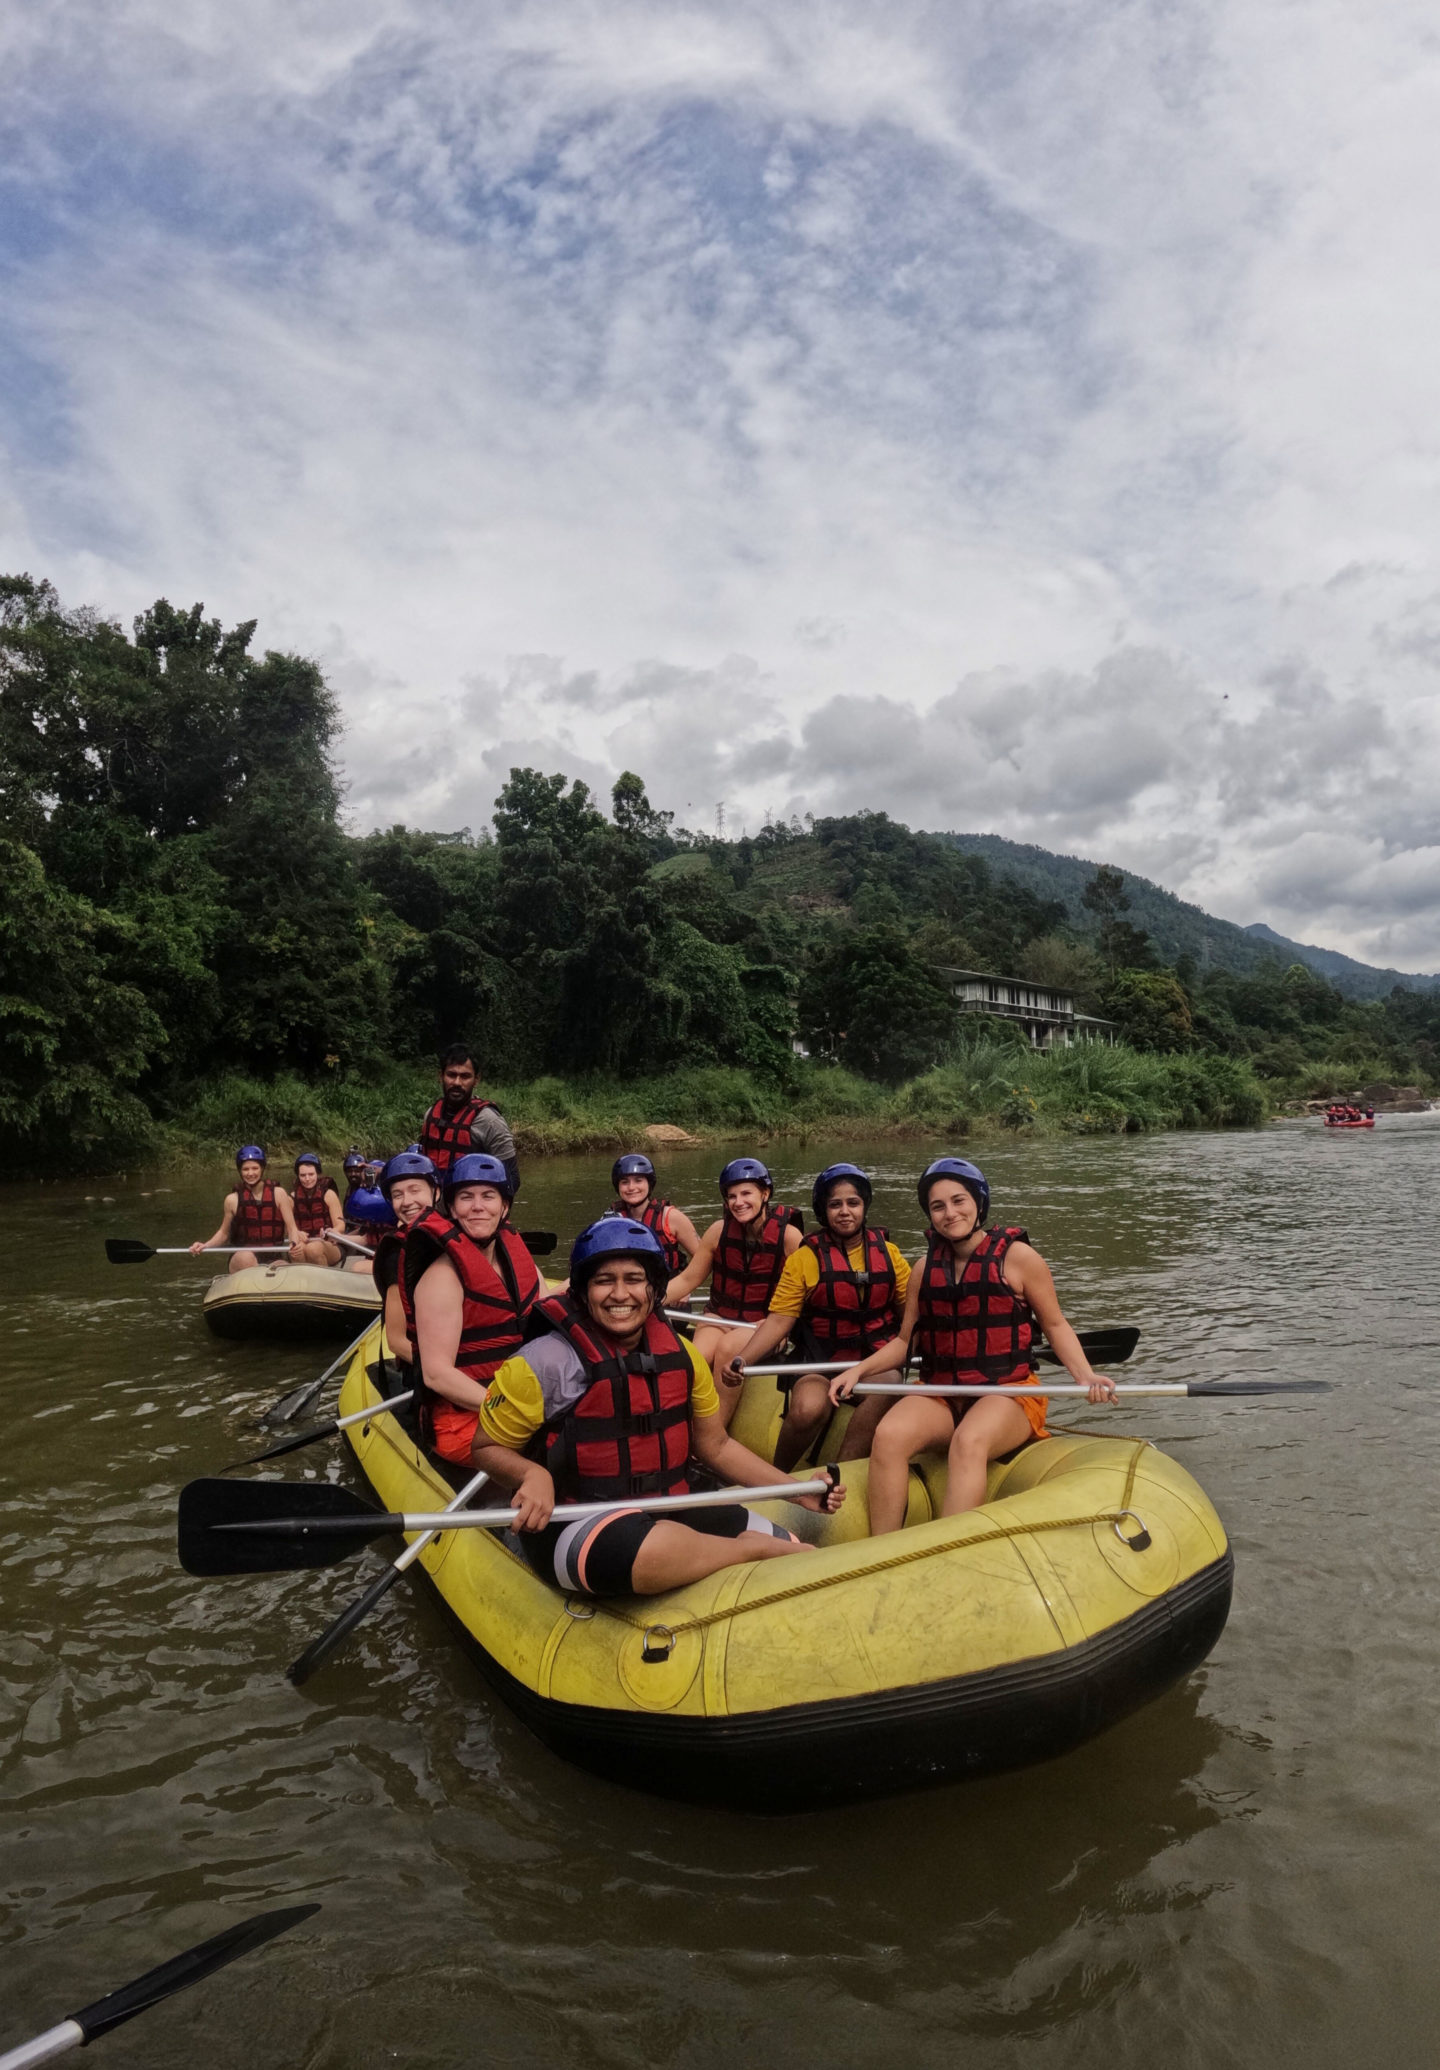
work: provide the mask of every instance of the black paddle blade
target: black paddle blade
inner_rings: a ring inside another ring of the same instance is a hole
[[[207,1477],[182,1488],[178,1520],[179,1558],[186,1572],[205,1576],[288,1571],[339,1564],[376,1535],[379,1513],[343,1487],[327,1483],[242,1482]],[[331,1531],[313,1536],[302,1535],[304,1524],[324,1519],[330,1523]],[[302,1530],[266,1529],[283,1521]]]
[[[553,1232],[521,1232],[521,1240],[533,1256],[548,1256],[556,1250],[559,1242],[558,1235]]]
[[[227,1475],[244,1467],[266,1462],[337,1434],[339,1428],[338,1419],[331,1419],[326,1422],[306,1429],[280,1442],[261,1453],[229,1463],[218,1471],[222,1475]]]
[[[1136,1326],[1113,1326],[1075,1332],[1081,1347],[1093,1367],[1100,1370],[1127,1362],[1135,1352],[1141,1333]],[[1060,1364],[1058,1357],[1047,1343],[1039,1347],[1039,1356],[1051,1363]]]
[[[320,1906],[314,1903],[268,1911],[238,1924],[161,1965],[69,2016],[83,2031],[86,2044],[175,1993],[206,1978],[223,1967],[318,1913]]]
[[[104,1243],[108,1261],[115,1264],[145,1263],[157,1254],[153,1247],[141,1240],[122,1238],[107,1238]]]
[[[1301,1380],[1297,1381],[1239,1381],[1190,1383],[1185,1391],[1189,1397],[1244,1396],[1279,1394],[1323,1394],[1333,1391],[1333,1383],[1319,1380]]]

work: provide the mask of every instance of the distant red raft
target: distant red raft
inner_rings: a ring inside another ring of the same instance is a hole
[[[1324,1117],[1324,1124],[1327,1128],[1340,1129],[1373,1129],[1375,1125],[1374,1114],[1348,1116],[1337,1110],[1329,1110]]]

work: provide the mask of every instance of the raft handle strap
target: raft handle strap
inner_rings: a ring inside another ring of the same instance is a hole
[[[1152,1542],[1151,1536],[1141,1517],[1132,1510],[1123,1510],[1114,1519],[1113,1528],[1116,1535],[1127,1548],[1135,1552],[1140,1552],[1149,1548]],[[1134,1535],[1127,1537],[1121,1526],[1126,1518],[1131,1519],[1138,1528]]]
[[[641,1658],[645,1663],[660,1663],[669,1659],[676,1642],[676,1633],[669,1625],[657,1623],[645,1626]]]

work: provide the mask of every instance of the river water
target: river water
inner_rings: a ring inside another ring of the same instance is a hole
[[[1042,1768],[828,1815],[767,1821],[677,1807],[589,1779],[545,1752],[479,1680],[419,1584],[397,1588],[329,1668],[297,1692],[282,1668],[376,1571],[378,1555],[323,1573],[202,1583],[178,1571],[172,1541],[177,1487],[252,1447],[258,1410],[327,1361],[323,1351],[223,1344],[201,1325],[204,1267],[180,1258],[109,1268],[106,1233],[178,1244],[213,1228],[224,1170],[0,1191],[4,1366],[0,1645],[0,2047],[250,1911],[314,1899],[325,1909],[305,1927],[98,2044],[110,2064],[347,2070],[373,2065],[780,2065],[1152,2066],[1433,2064],[1439,2018],[1436,1499],[1440,1114],[1382,1119],[1374,1134],[1328,1135],[1313,1122],[1248,1133],[1020,1144],[986,1152],[1000,1220],[1023,1222],[1053,1264],[1072,1320],[1143,1326],[1133,1378],[1324,1377],[1330,1397],[1069,1409],[1056,1420],[1148,1433],[1198,1477],[1228,1525],[1236,1555],[1235,1609],[1213,1659],[1185,1685],[1088,1747]],[[915,1146],[823,1142],[772,1153],[786,1198],[834,1155],[858,1155],[877,1175],[877,1213],[909,1248],[919,1236]],[[554,1159],[527,1168],[523,1222],[570,1233],[608,1200],[604,1160]],[[698,1219],[709,1213],[717,1151],[669,1157],[665,1189]],[[336,1444],[285,1464],[340,1471]]]

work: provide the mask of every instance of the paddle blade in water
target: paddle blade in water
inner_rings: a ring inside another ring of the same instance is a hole
[[[547,1256],[554,1252],[558,1246],[558,1234],[551,1232],[521,1232],[521,1240],[533,1256]]]
[[[1189,1397],[1220,1397],[1283,1394],[1323,1394],[1333,1391],[1333,1383],[1317,1380],[1300,1380],[1296,1381],[1235,1381],[1188,1384],[1186,1391]]]
[[[268,1911],[236,1925],[69,2016],[82,2029],[86,2044],[177,1992],[197,1982],[319,1912],[318,1903]]]
[[[121,1238],[109,1238],[104,1241],[107,1258],[113,1264],[145,1263],[156,1255],[154,1248],[142,1240]]]
[[[376,1511],[344,1488],[327,1483],[241,1482],[210,1478],[189,1483],[181,1491],[178,1522],[179,1558],[186,1571],[203,1576],[288,1571],[339,1564],[376,1534]],[[254,1527],[298,1519],[350,1520],[353,1532],[320,1534],[313,1538],[289,1532],[268,1532],[261,1528],[227,1532],[223,1526],[238,1524]]]

